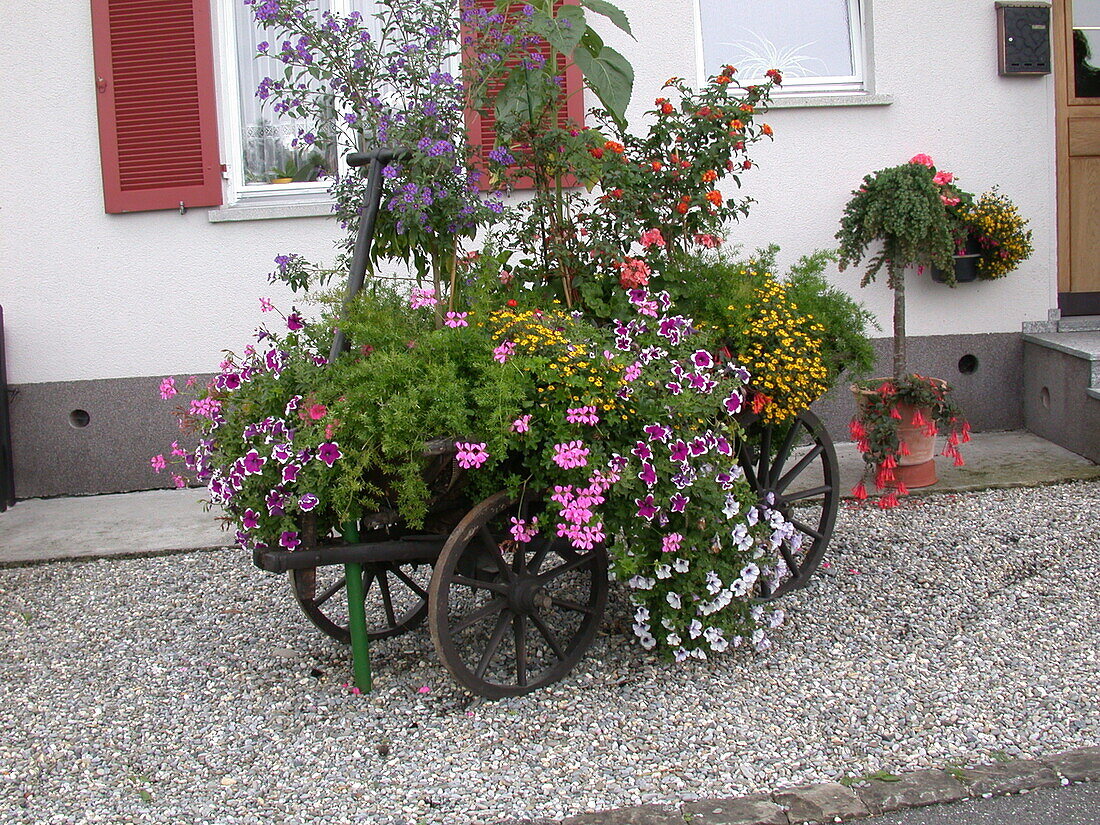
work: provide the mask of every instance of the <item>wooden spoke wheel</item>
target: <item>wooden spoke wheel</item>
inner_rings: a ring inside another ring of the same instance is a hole
[[[368,637],[373,640],[395,636],[414,628],[424,621],[428,610],[428,586],[432,567],[426,563],[394,562],[363,563],[363,581]],[[295,598],[310,621],[324,633],[348,645],[350,640],[345,571],[343,564],[289,571]]]
[[[567,540],[554,537],[552,520],[542,518],[540,500],[515,501],[507,492],[500,492],[473,507],[450,535],[435,566],[430,587],[429,629],[440,659],[457,681],[472,693],[489,698],[524,694],[557,681],[573,668],[591,644],[600,623],[607,600],[607,556],[602,545],[590,550],[575,550]],[[529,521],[537,516],[542,528],[529,543],[515,542],[509,530],[514,515]]]
[[[777,598],[794,589],[804,587],[821,562],[834,527],[840,498],[838,463],[831,438],[816,415],[806,409],[787,424],[774,425],[757,422],[746,427],[746,439],[740,443],[738,458],[747,480],[757,494],[760,503],[779,511],[795,528],[794,539],[778,547],[778,576],[768,581],[763,575],[759,581],[758,597],[767,600]]]

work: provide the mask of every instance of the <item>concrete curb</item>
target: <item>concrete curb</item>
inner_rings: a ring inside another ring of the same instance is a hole
[[[1100,747],[1087,747],[1029,760],[1017,760],[968,768],[953,768],[911,771],[890,779],[868,777],[848,784],[830,782],[726,799],[709,799],[686,802],[680,806],[664,805],[643,805],[572,816],[562,820],[509,820],[498,825],[819,825],[856,820],[905,809],[1022,792],[1079,782],[1100,782]]]

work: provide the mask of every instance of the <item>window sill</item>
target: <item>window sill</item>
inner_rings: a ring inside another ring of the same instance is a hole
[[[327,199],[302,202],[260,203],[240,202],[208,211],[207,215],[210,222],[228,222],[324,216],[329,217],[333,216],[332,201]]]
[[[862,106],[885,106],[893,104],[893,96],[889,95],[861,92],[857,93],[837,94],[820,93],[816,94],[783,95],[773,97],[769,103],[769,109],[822,108]]]

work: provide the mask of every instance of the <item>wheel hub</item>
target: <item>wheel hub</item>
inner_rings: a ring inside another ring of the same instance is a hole
[[[529,615],[539,610],[544,610],[552,606],[552,599],[535,576],[521,576],[512,586],[508,595],[509,606],[513,611],[522,615]]]

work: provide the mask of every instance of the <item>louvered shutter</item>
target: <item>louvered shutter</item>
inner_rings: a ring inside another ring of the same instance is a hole
[[[557,59],[559,73],[564,76],[564,92],[566,104],[558,113],[558,124],[564,128],[571,122],[583,127],[585,111],[582,74],[578,67],[559,53]],[[468,107],[465,112],[465,122],[468,138],[474,146],[479,157],[484,158],[495,145],[496,136],[494,111],[491,107],[482,109]],[[525,176],[513,182],[516,189],[534,189],[534,182]],[[476,0],[476,6],[490,12],[495,10],[495,0]],[[502,81],[496,79],[487,89],[491,100],[502,86]],[[517,2],[509,5],[507,15],[519,14],[525,2]],[[482,189],[489,189],[488,175],[482,174],[479,183]],[[559,0],[555,4],[555,9],[564,4],[576,5],[578,0]],[[539,50],[548,58],[550,51],[549,44],[542,42]],[[472,59],[476,49],[464,48],[464,59]],[[563,182],[567,186],[579,185],[574,179],[568,178]],[[463,42],[471,34],[467,29],[463,29]],[[483,163],[475,163],[476,167],[484,170]]]
[[[93,40],[105,209],[109,213],[140,211],[218,205],[223,201],[216,121],[210,0],[92,0]]]

